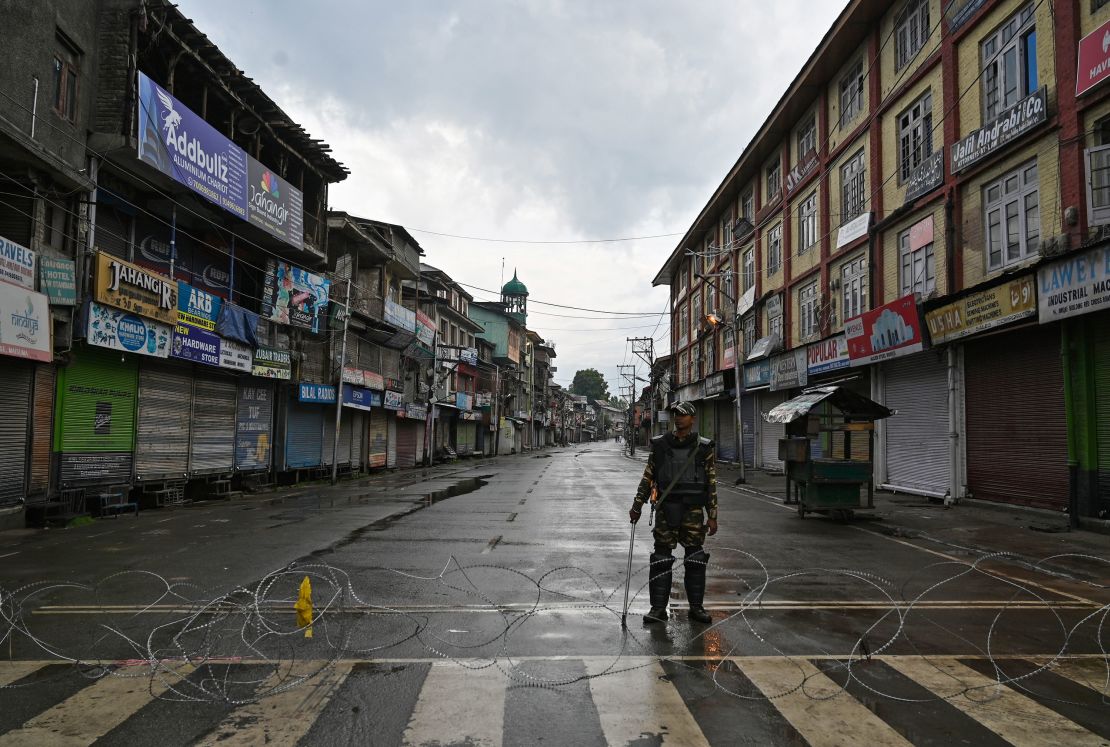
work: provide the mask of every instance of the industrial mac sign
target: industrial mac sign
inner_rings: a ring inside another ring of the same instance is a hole
[[[1095,87],[1110,76],[1110,22],[1109,20],[1079,41],[1078,54],[1076,95],[1081,96]]]

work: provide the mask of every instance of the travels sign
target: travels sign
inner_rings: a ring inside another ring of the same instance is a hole
[[[168,324],[173,325],[178,322],[178,283],[166,277],[105,253],[99,253],[96,258],[95,300],[100,303]]]

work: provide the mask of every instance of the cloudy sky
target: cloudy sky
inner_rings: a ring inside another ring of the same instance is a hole
[[[844,5],[843,0],[707,0],[694,4],[660,0],[425,0],[417,2],[338,2],[334,0],[179,0],[184,13],[314,137],[325,139],[353,174],[330,191],[331,207],[406,226],[423,245],[426,260],[465,284],[495,291],[516,269],[530,290],[529,327],[557,344],[557,381],[567,386],[578,368],[597,367],[617,392],[617,364],[634,362],[626,337],[654,336],[658,355],[668,350],[667,289],[651,287],[652,278]],[[612,312],[638,312],[657,316],[634,317],[561,308],[540,302]],[[565,242],[662,235],[680,235],[600,243]],[[477,300],[491,299],[493,294],[470,288]]]

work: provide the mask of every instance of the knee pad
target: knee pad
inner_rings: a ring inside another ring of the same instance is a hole
[[[689,546],[684,548],[685,552],[685,559],[701,559],[699,558],[694,558],[700,553],[705,555],[703,546]]]

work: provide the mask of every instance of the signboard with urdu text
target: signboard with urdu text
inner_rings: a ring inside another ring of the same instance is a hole
[[[940,344],[988,330],[1022,318],[1029,317],[1036,313],[1036,295],[1033,276],[1026,276],[993,288],[975,293],[926,313],[925,320],[933,344]]]
[[[260,346],[254,350],[252,365],[252,375],[261,377],[287,380],[291,378],[291,356],[289,351],[270,347]]]

